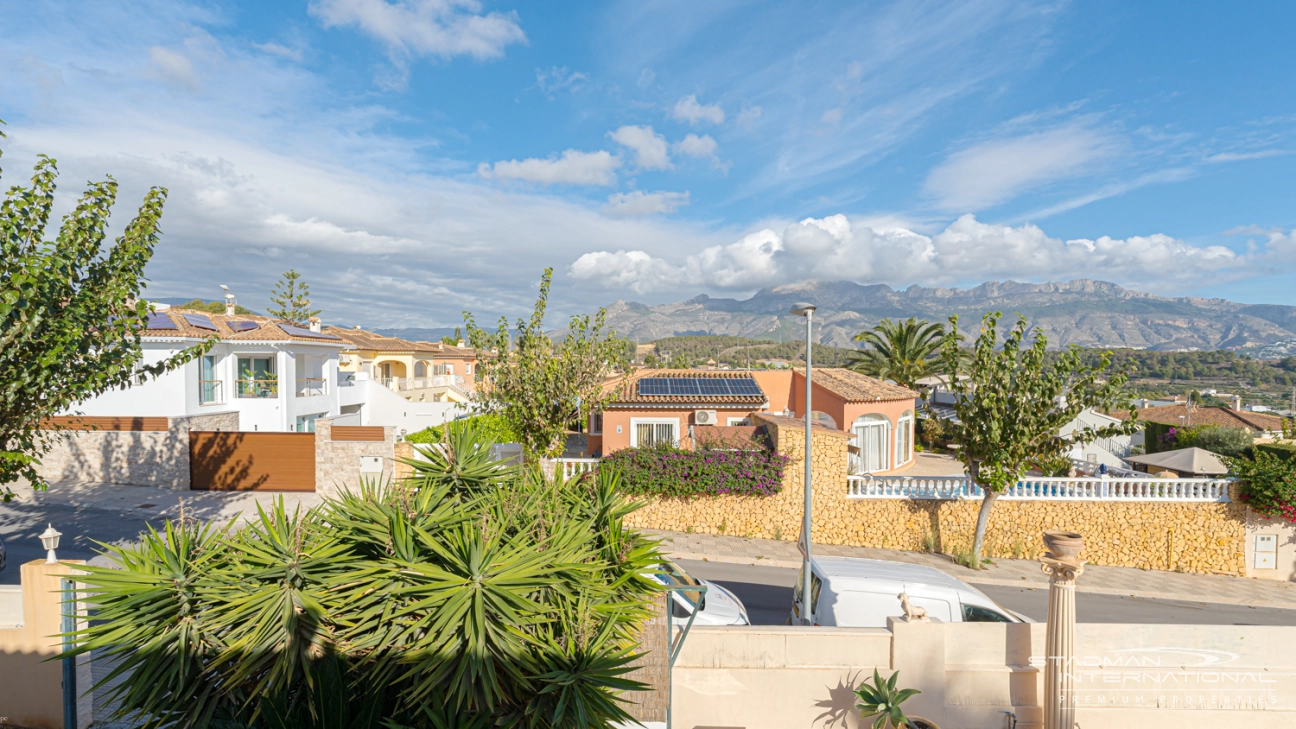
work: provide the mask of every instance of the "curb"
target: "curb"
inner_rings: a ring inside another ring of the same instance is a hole
[[[1088,586],[1077,583],[1075,592],[1116,596],[1124,596],[1144,599],[1165,600],[1203,604],[1227,605],[1291,610],[1296,608],[1296,603],[1271,601],[1267,600],[1225,599],[1216,598],[1208,599],[1176,593],[1122,590],[1113,588]],[[770,559],[756,559],[723,555],[677,552],[671,552],[667,555],[674,560],[688,560],[752,566],[797,569],[801,568],[801,561]],[[1040,589],[1047,589],[1048,581],[1016,580],[994,578],[964,579],[956,574],[957,578],[974,585],[984,585]]]

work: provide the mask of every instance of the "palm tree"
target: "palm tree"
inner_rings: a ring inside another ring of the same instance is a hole
[[[922,322],[915,318],[910,318],[902,322],[884,319],[871,330],[861,332],[853,337],[855,341],[867,344],[870,348],[858,350],[848,367],[852,370],[883,379],[888,379],[911,389],[915,388],[917,380],[934,373],[945,327],[940,323]]]

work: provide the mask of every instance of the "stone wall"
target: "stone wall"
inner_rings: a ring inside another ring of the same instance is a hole
[[[168,431],[110,431],[104,430],[62,431],[51,436],[52,449],[42,457],[38,471],[47,482],[76,481],[162,487],[177,490],[188,490],[190,486],[189,453],[189,431],[238,431],[240,414],[232,411],[183,417],[168,417]]]
[[[1246,508],[1235,499],[1232,503],[1154,502],[1000,501],[994,505],[985,545],[986,557],[1033,557],[1044,549],[1039,537],[1045,529],[1069,529],[1083,534],[1086,544],[1084,559],[1094,564],[1192,572],[1245,574]],[[897,499],[848,499],[846,495],[847,458],[845,434],[816,429],[812,454],[813,480],[813,538],[816,543],[908,550],[960,551],[971,547],[980,502]],[[765,423],[780,453],[790,456],[781,491],[773,497],[737,496],[650,499],[647,506],[626,519],[633,527],[795,541],[799,533],[803,504],[804,429],[778,418]]]
[[[332,441],[332,419],[321,418],[316,420],[315,431],[316,465],[316,492],[327,496],[336,494],[340,489],[358,486],[362,478],[380,481],[390,480],[395,472],[395,427],[387,426],[383,428],[384,441]],[[379,457],[383,459],[382,472],[361,474],[360,469],[361,457]]]

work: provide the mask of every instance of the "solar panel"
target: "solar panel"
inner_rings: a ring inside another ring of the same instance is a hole
[[[260,324],[253,321],[230,321],[226,323],[232,331],[238,332],[251,331],[259,328]]]
[[[738,396],[761,396],[764,394],[753,378],[748,377],[746,378],[734,378],[727,380],[731,394]]]
[[[191,325],[195,327],[212,331],[218,331],[216,326],[206,315],[200,314],[182,314],[183,318]]]
[[[639,381],[639,394],[645,396],[658,396],[670,394],[664,378],[644,378]]]
[[[178,327],[167,314],[160,312],[152,312],[147,315],[146,324],[146,328],[152,330],[178,330]]]
[[[311,331],[311,329],[281,323],[279,325],[282,330],[293,336],[318,339],[341,341],[339,337],[325,333]]]
[[[653,377],[640,379],[638,385],[638,392],[642,396],[756,397],[765,395],[753,378],[687,377]]]

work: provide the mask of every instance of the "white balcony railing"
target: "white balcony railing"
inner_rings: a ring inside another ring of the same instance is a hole
[[[999,497],[1008,500],[1164,501],[1228,502],[1230,480],[1201,478],[1061,477],[1031,477],[1020,480]],[[848,476],[848,498],[896,498],[961,500],[983,498],[983,490],[966,477],[886,477]]]
[[[301,397],[320,396],[326,394],[326,384],[327,380],[324,378],[297,378],[296,396]]]
[[[569,479],[580,474],[593,471],[597,469],[600,459],[596,458],[564,458],[560,459],[556,459],[558,465],[561,469],[561,474],[564,479]]]

